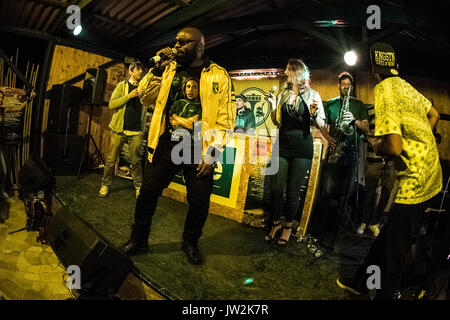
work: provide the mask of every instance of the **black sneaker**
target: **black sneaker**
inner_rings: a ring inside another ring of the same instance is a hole
[[[338,277],[336,280],[336,284],[341,288],[350,292],[358,296],[362,294],[362,292],[358,290],[357,286],[353,284],[354,281],[344,277]]]
[[[181,248],[183,252],[185,252],[189,262],[192,264],[197,265],[201,264],[203,262],[203,258],[197,244],[188,243],[184,241]]]

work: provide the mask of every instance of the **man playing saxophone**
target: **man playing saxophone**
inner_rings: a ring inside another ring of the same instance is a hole
[[[331,137],[330,149],[327,163],[325,164],[322,176],[322,185],[320,207],[322,214],[320,215],[323,222],[333,222],[340,223],[340,221],[336,221],[341,214],[345,207],[346,201],[354,190],[356,169],[358,165],[357,160],[358,142],[360,135],[369,131],[368,114],[365,105],[360,101],[352,97],[354,90],[354,78],[349,72],[342,72],[339,76],[338,88],[339,86],[340,96],[324,102],[325,115]]]

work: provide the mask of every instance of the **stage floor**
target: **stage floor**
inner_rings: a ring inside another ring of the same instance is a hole
[[[199,245],[206,262],[200,266],[190,265],[181,249],[181,240],[187,206],[183,204],[161,196],[156,211],[149,242],[150,250],[147,254],[133,257],[136,273],[150,286],[169,299],[196,300],[226,300],[245,299],[270,300],[349,299],[348,295],[334,283],[340,272],[348,273],[355,269],[360,259],[365,256],[370,239],[353,236],[349,238],[341,237],[334,252],[325,252],[321,258],[315,258],[305,245],[291,240],[288,247],[282,248],[273,243],[269,245],[263,241],[265,231],[211,214],[208,217]],[[56,196],[108,242],[117,247],[128,239],[134,214],[135,194],[131,180],[115,178],[108,197],[103,199],[98,196],[101,178],[101,173],[91,173],[77,180],[73,177],[57,177]],[[347,255],[356,256],[355,260],[335,253],[343,250]]]

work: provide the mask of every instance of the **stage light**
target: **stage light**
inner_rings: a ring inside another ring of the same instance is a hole
[[[355,52],[353,51],[347,51],[344,56],[344,60],[348,65],[352,66],[356,64],[357,60],[357,56]]]
[[[77,25],[79,26],[76,26],[73,32],[74,35],[76,36],[80,34],[82,30],[82,26],[81,25]]]

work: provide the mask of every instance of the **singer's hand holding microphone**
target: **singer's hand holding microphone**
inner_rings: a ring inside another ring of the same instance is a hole
[[[149,59],[150,66],[153,67],[153,66],[161,70],[163,70],[174,58],[177,52],[177,50],[173,48],[168,47],[158,51],[155,56]]]

